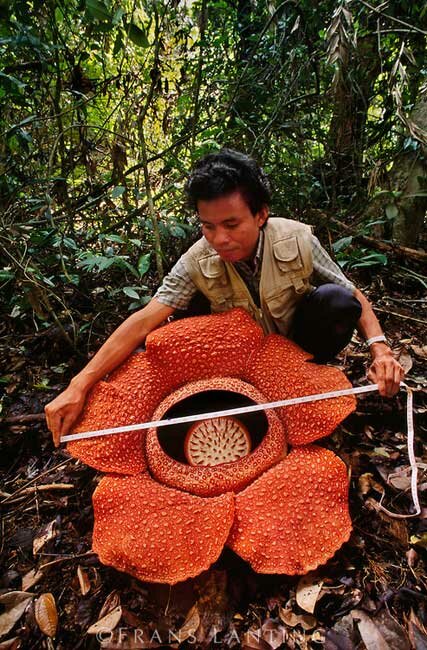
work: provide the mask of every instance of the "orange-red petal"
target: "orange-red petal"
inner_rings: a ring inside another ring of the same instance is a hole
[[[245,366],[246,361],[250,354],[260,346],[263,336],[262,330],[245,310],[238,308],[224,313],[178,320],[151,333],[146,339],[146,349],[148,358],[163,366],[165,372],[176,388],[188,382],[220,376],[240,376]]]
[[[348,510],[348,484],[346,468],[343,462],[331,452],[314,445],[296,448],[281,462],[269,470],[237,496],[235,521],[227,545],[251,564],[255,571],[263,573],[305,574],[327,561],[349,537],[351,532],[351,522]]]
[[[347,388],[351,388],[351,384],[340,370],[329,366],[315,364],[309,361],[310,356],[294,343],[278,335],[266,336],[262,345],[250,359],[244,374],[244,379],[250,382],[273,401],[320,393]],[[352,396],[344,396],[277,409],[277,413],[285,425],[288,442],[292,445],[303,445],[328,435],[355,409],[356,399]]]
[[[90,392],[82,415],[73,429],[73,433],[97,430],[147,421],[150,421],[153,411],[168,393],[171,387],[168,380],[148,358],[144,352],[130,356],[111,376],[108,382],[100,381]],[[146,430],[132,432],[96,437],[68,443],[67,450],[74,456],[86,463],[100,470],[128,474],[135,474],[146,468],[143,446]]]
[[[104,564],[111,565],[144,581],[173,584],[195,576],[210,566],[220,555],[232,525],[234,513],[234,497],[230,492],[215,498],[205,499],[162,486],[151,479],[147,474],[136,476],[109,476],[102,479],[93,496],[95,523],[93,537],[93,547]]]
[[[174,387],[173,381],[160,365],[149,358],[146,352],[141,352],[132,355],[111,374],[108,379],[108,383],[119,389],[128,395],[135,402],[142,403],[146,413],[151,415],[157,407],[159,403]]]
[[[102,436],[69,442],[66,450],[73,456],[91,466],[103,471],[119,472],[124,474],[140,472],[146,468],[144,452],[142,447],[145,436],[145,431],[133,432]],[[142,410],[124,393],[108,383],[101,381],[94,388],[89,395],[83,412],[78,422],[73,429],[73,433],[90,431],[130,424],[138,422],[143,414]]]

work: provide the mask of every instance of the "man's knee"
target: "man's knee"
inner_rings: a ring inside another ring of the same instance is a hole
[[[313,290],[310,295],[308,300],[319,317],[321,316],[338,321],[343,318],[348,321],[353,321],[355,324],[359,319],[362,312],[362,307],[360,302],[353,294],[351,290],[339,285],[328,283],[320,286]]]

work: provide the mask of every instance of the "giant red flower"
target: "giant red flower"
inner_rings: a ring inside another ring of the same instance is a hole
[[[67,445],[70,453],[96,468],[109,473],[100,482],[93,496],[95,520],[92,546],[103,562],[144,580],[172,584],[195,576],[212,565],[226,544],[261,573],[303,574],[326,562],[349,537],[351,528],[347,499],[348,486],[345,464],[330,451],[309,443],[330,434],[354,408],[354,397],[342,397],[260,412],[254,416],[205,421],[202,425],[162,427],[77,441]],[[224,403],[236,405],[260,403],[350,387],[344,375],[335,368],[313,364],[308,353],[279,335],[266,335],[244,310],[237,309],[221,314],[180,320],[152,332],[146,340],[146,351],[133,355],[106,380],[94,386],[75,432],[94,430],[224,408]]]

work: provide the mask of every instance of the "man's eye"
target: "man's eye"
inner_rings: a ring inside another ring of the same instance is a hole
[[[238,224],[229,224],[225,227],[227,227],[227,229],[232,229],[236,228]]]

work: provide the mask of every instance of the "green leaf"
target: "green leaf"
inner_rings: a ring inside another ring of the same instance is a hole
[[[113,25],[118,25],[121,21],[124,15],[125,15],[125,11],[120,7],[115,11],[112,21]]]
[[[394,203],[390,203],[385,206],[385,211],[387,218],[391,220],[395,219],[398,215],[399,211],[397,207]]]
[[[111,13],[103,2],[99,0],[86,0],[86,7],[90,15],[96,19],[102,21],[110,21],[112,18]]]
[[[149,47],[149,42],[146,34],[144,30],[131,22],[127,29],[130,40],[136,45],[145,48]]]
[[[0,282],[8,281],[9,280],[14,278],[15,276],[15,274],[13,272],[5,270],[0,270]]]
[[[78,247],[75,241],[71,238],[64,236],[62,240],[62,242],[63,246],[71,250],[77,251],[78,249]]]
[[[143,255],[142,254],[139,258],[138,262],[137,267],[139,274],[141,277],[145,275],[149,269],[150,265],[151,252]]]
[[[113,198],[117,198],[123,195],[126,190],[126,187],[124,186],[116,186],[112,189],[111,193],[111,197]]]
[[[112,242],[120,243],[124,243],[124,241],[121,236],[112,234],[108,234],[104,236],[105,240]]]
[[[123,47],[123,40],[121,30],[119,30],[116,37],[114,44],[113,51],[113,57],[115,57],[120,51]]]
[[[113,257],[101,257],[97,260],[96,264],[99,270],[100,271],[101,271],[105,270],[111,266],[115,263],[115,258]]]
[[[353,239],[353,237],[352,236],[348,236],[343,238],[342,238],[333,243],[332,247],[335,253],[337,253],[346,248],[350,245]]]
[[[3,81],[16,86],[20,89],[21,89],[25,88],[27,84],[23,82],[19,79],[10,75],[0,72],[0,83],[4,82]]]
[[[385,266],[388,262],[388,259],[386,255],[379,253],[374,253],[365,256],[355,263],[352,263],[352,268],[356,268],[367,267],[376,265],[380,264]]]
[[[127,296],[136,300],[139,300],[139,295],[137,291],[134,288],[130,287],[124,287],[122,290]]]
[[[185,238],[186,236],[185,230],[180,226],[176,225],[173,225],[169,228],[171,235],[177,238]]]

